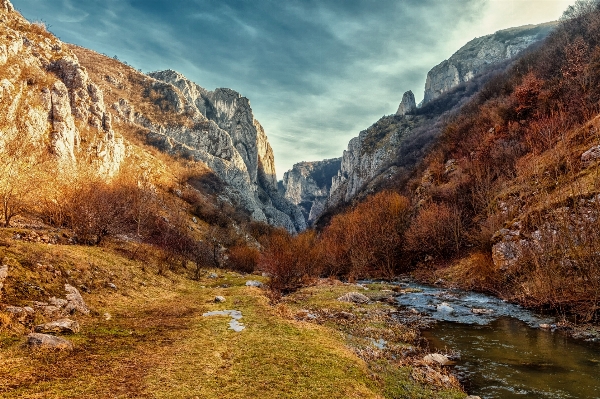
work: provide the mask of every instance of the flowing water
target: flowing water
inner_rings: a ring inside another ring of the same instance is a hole
[[[433,348],[461,352],[454,369],[464,381],[468,392],[486,399],[537,398],[600,398],[600,345],[573,339],[557,331],[539,328],[540,324],[552,324],[553,320],[539,316],[520,307],[489,296],[475,293],[408,284],[406,293],[396,298],[400,305],[417,310],[439,321],[423,333]]]

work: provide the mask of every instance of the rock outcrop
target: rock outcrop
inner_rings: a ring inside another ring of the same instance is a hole
[[[292,169],[284,174],[282,182],[282,191],[286,199],[295,205],[299,206],[307,223],[310,224],[321,214],[326,205],[332,184],[332,180],[341,166],[341,158],[337,158],[314,162],[303,162],[295,164]]]
[[[425,88],[425,96],[423,102],[417,107],[412,91],[405,92],[395,115],[385,116],[369,128],[350,140],[347,148],[343,153],[340,168],[334,176],[325,209],[335,208],[342,203],[350,201],[360,193],[368,192],[376,189],[405,168],[411,168],[422,154],[428,143],[436,138],[438,133],[435,118],[454,106],[446,104],[449,108],[442,109],[438,114],[427,114],[425,118],[419,111],[420,107],[447,93],[457,86],[489,70],[490,67],[513,57],[531,45],[545,38],[557,23],[548,23],[535,26],[531,25],[499,31],[492,35],[474,39],[457,51],[452,57],[436,66],[428,73]],[[320,212],[314,212],[311,221],[318,217]],[[401,159],[408,154],[407,160]]]
[[[335,206],[340,203],[349,201],[377,177],[384,179],[395,173],[394,162],[397,156],[399,146],[414,127],[420,120],[409,116],[392,115],[381,119],[368,129],[360,132],[359,136],[350,140],[348,147],[343,154],[340,169],[333,178],[328,206]]]
[[[473,39],[451,56],[448,60],[444,61],[428,72],[426,81],[423,105],[440,96],[460,84],[469,80],[490,66],[514,57],[532,44],[545,38],[557,24],[553,22],[539,25],[528,25],[499,31],[491,35]]]
[[[409,91],[405,92],[396,114],[402,116],[411,113],[416,110],[417,106],[416,105],[416,101],[413,92],[409,90]]]
[[[28,22],[14,9],[8,0],[0,2],[0,38],[0,66],[7,65],[0,70],[0,124],[4,127],[0,142],[16,139],[23,142],[30,140],[42,153],[48,147],[62,167],[89,164],[95,165],[99,175],[109,177],[115,175],[125,157],[125,147],[122,139],[112,131],[111,118],[105,108],[102,91],[90,80],[85,68],[81,66],[76,56],[59,40],[48,32],[42,24]]]
[[[134,122],[142,125],[150,130],[149,138],[152,143],[167,152],[182,155],[205,162],[228,186],[228,195],[244,208],[249,211],[254,219],[285,228],[293,232],[305,230],[306,222],[299,209],[288,201],[278,192],[273,152],[263,128],[253,115],[249,100],[233,90],[224,88],[208,91],[189,80],[184,76],[172,70],[167,70],[149,74],[157,81],[153,84],[153,89],[160,92],[162,97],[176,112],[185,114],[192,122],[191,127],[181,126],[164,126],[144,120],[143,116],[138,115]],[[131,108],[126,101],[121,101],[112,108],[122,111],[124,116],[131,120]]]

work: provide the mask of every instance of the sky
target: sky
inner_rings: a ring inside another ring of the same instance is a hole
[[[255,118],[261,122],[273,148],[278,178],[299,161],[313,161],[341,156],[349,140],[383,116],[395,113],[405,91],[412,90],[418,102],[422,99],[427,72],[472,39],[506,28],[557,20],[573,0],[10,0],[28,20],[45,22],[49,30],[65,42],[73,43],[117,58],[146,72],[173,68],[208,90],[227,86],[250,99]]]

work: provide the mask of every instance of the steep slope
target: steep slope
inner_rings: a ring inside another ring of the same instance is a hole
[[[332,211],[360,195],[365,194],[386,186],[389,182],[404,179],[425,153],[429,145],[439,136],[442,120],[454,112],[489,79],[495,74],[494,68],[505,68],[502,64],[533,44],[545,38],[557,23],[552,22],[540,25],[515,28],[499,31],[494,34],[472,40],[455,53],[452,57],[432,69],[428,74],[425,90],[425,98],[422,104],[416,107],[413,94],[410,90],[404,94],[396,114],[384,117],[349,142],[347,149],[343,152],[340,170],[333,177],[330,193],[324,211]]]
[[[544,39],[555,26],[555,21],[539,25],[529,25],[502,30],[490,35],[473,39],[446,60],[436,66],[428,72],[425,87],[423,105],[440,96],[460,84],[468,81],[491,65],[512,58],[534,43]]]
[[[281,189],[287,200],[300,207],[306,220],[309,225],[321,214],[326,204],[332,184],[332,179],[340,168],[341,162],[341,158],[337,158],[314,162],[303,162],[295,164],[292,169],[284,174]]]
[[[81,164],[91,164],[97,173],[110,177],[116,174],[125,156],[125,146],[121,137],[113,130],[110,114],[106,108],[102,91],[90,78],[68,47],[46,31],[43,25],[29,23],[16,12],[8,0],[1,4],[0,43],[0,125],[2,133],[0,137],[0,148],[14,151],[8,156],[21,157],[30,156],[35,158],[44,155],[48,148],[53,155],[57,167],[66,170]],[[31,148],[25,148],[27,143],[32,144]]]
[[[140,165],[144,164],[137,155],[148,151],[141,148],[147,143],[172,156],[206,164],[225,183],[222,198],[242,209],[255,219],[294,231],[306,228],[301,212],[278,193],[274,167],[273,153],[263,128],[254,118],[248,99],[229,89],[219,89],[209,92],[173,71],[166,71],[147,76],[120,62],[79,47],[65,44],[49,33],[41,23],[29,23],[4,0],[1,7],[0,34],[0,146],[4,156],[17,160],[31,159],[36,161],[47,158],[66,176],[90,172],[99,177],[111,178],[116,176],[128,156],[134,155]]]

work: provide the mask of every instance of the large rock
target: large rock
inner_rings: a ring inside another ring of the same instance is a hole
[[[544,39],[557,24],[553,22],[539,25],[530,25],[502,30],[490,35],[473,39],[451,56],[448,60],[444,61],[429,71],[426,81],[423,105],[439,97],[453,88],[469,80],[492,65],[510,59],[534,43]]]
[[[597,145],[592,147],[586,151],[581,155],[581,161],[584,166],[588,166],[599,159],[600,159],[600,145]]]
[[[425,356],[423,359],[424,362],[430,364],[437,364],[443,366],[448,365],[452,363],[449,358],[445,355],[437,353],[433,353]]]
[[[352,292],[345,294],[338,298],[336,299],[339,301],[343,302],[347,302],[359,304],[364,304],[369,302],[370,300],[368,297],[360,293],[356,292]]]
[[[67,314],[71,314],[77,311],[85,315],[89,315],[90,311],[78,290],[74,287],[68,284],[65,284],[65,289],[67,292],[66,298],[68,302],[64,309]]]
[[[72,350],[73,346],[72,342],[64,338],[46,334],[36,333],[32,333],[28,335],[27,343],[29,347],[33,349],[41,349],[64,350]]]
[[[396,113],[396,115],[405,115],[411,113],[415,111],[417,107],[416,102],[414,95],[412,91],[408,91],[404,93],[402,100]]]
[[[80,327],[78,322],[73,320],[67,319],[62,319],[35,326],[34,331],[38,333],[47,333],[70,334],[75,334],[80,331]]]

